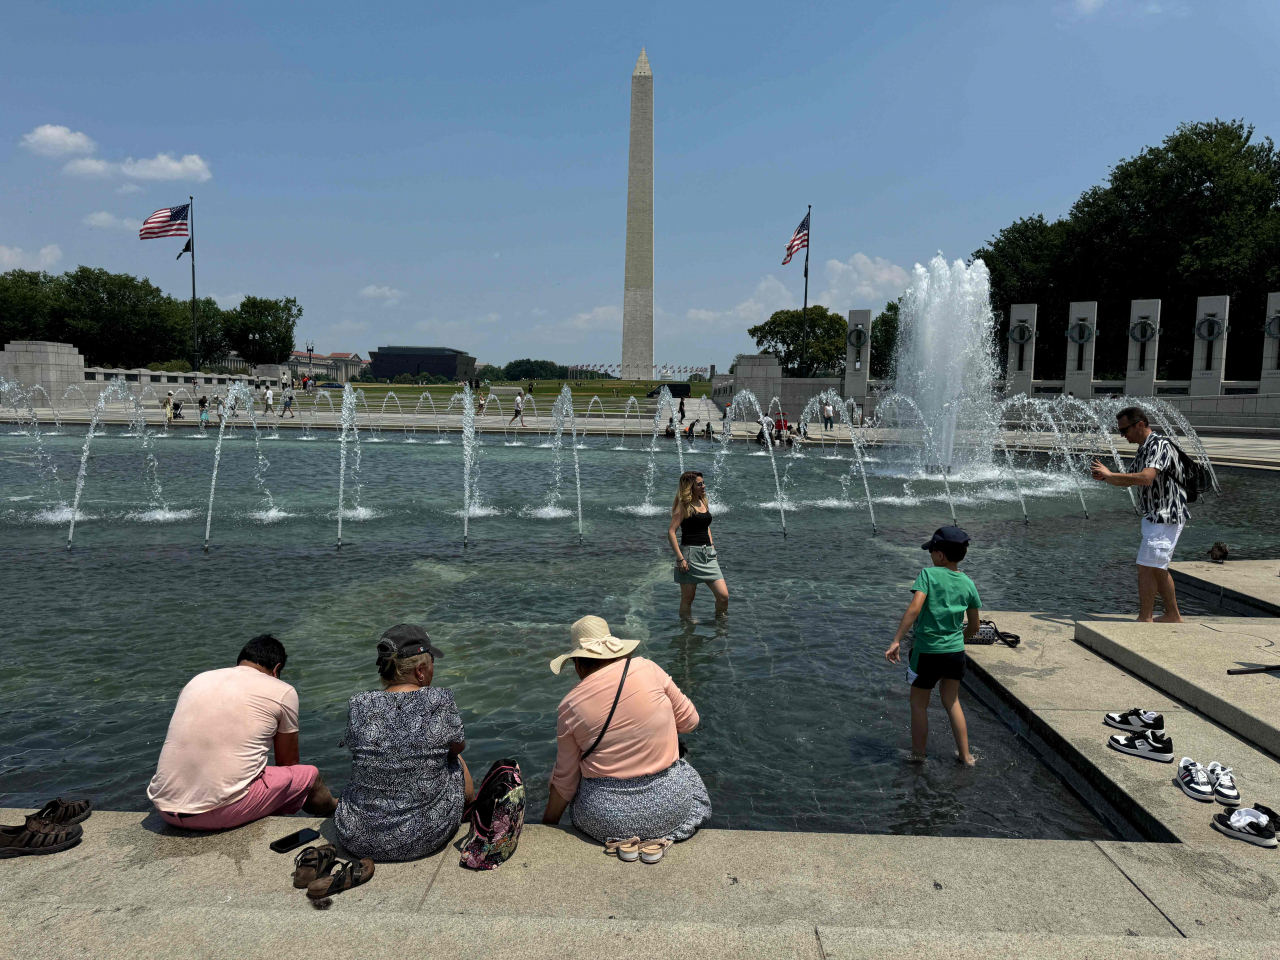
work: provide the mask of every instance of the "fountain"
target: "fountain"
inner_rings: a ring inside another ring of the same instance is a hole
[[[397,408],[397,413],[400,419],[405,440],[408,441],[409,437],[409,424],[404,420],[403,410],[399,400],[394,392],[388,391],[383,400],[380,413],[380,419],[385,422],[386,412],[386,406],[389,401],[394,401]]]
[[[361,486],[359,481],[361,461],[361,450],[356,405],[358,392],[362,397],[362,391],[355,391],[348,382],[343,389],[341,416],[339,467],[340,465],[337,517],[337,546],[340,550],[342,543],[342,522],[345,515],[349,515],[355,520],[361,516],[360,498]],[[347,470],[347,449],[348,437],[354,442],[355,460],[352,475],[354,488],[353,505],[349,513],[346,509],[345,491]]]
[[[85,441],[83,446],[70,517],[67,539],[67,550],[72,548],[76,520],[79,514],[79,506],[85,482],[88,461],[91,444],[96,432],[96,428],[108,401],[113,397],[122,401],[130,398],[130,394],[124,381],[117,378],[107,383],[100,392],[94,405]]]
[[[591,415],[591,406],[593,403],[599,406],[601,419],[605,422],[605,413],[603,404],[598,396],[593,396],[588,403],[586,417],[589,419]],[[609,438],[607,427],[607,421],[604,424],[606,442]]]

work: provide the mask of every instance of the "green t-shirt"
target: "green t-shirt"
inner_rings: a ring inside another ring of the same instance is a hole
[[[966,574],[943,567],[933,566],[924,568],[911,586],[911,590],[926,593],[925,603],[914,625],[914,639],[910,659],[912,671],[917,670],[918,655],[922,653],[946,653],[964,650],[963,633],[967,610],[980,608],[981,603],[975,584]]]

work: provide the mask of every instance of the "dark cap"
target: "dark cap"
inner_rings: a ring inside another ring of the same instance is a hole
[[[953,525],[940,528],[935,531],[931,539],[922,545],[922,549],[933,551],[938,543],[947,542],[962,544],[967,544],[971,541],[969,535],[961,528]]]
[[[379,661],[393,658],[402,659],[428,653],[435,659],[443,657],[438,649],[431,644],[429,635],[422,627],[412,624],[400,624],[387,629],[380,639],[377,648]]]

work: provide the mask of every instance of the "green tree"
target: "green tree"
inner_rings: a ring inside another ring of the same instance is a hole
[[[57,278],[43,272],[20,270],[13,270],[0,275],[0,346],[14,340],[63,340],[61,324],[66,314],[60,302],[62,292]]]
[[[1123,376],[1130,299],[1161,298],[1162,318],[1159,377],[1189,379],[1196,296],[1226,293],[1231,296],[1231,348],[1227,356],[1227,379],[1256,379],[1259,374],[1266,293],[1280,286],[1280,156],[1270,138],[1254,139],[1254,128],[1236,120],[1181,124],[1161,143],[1115,165],[1105,183],[1086,189],[1065,218],[1049,223],[1039,216],[1020,219],[995,235],[974,257],[985,261],[991,273],[993,309],[1004,316],[1011,303],[1033,302],[1039,305],[1036,377],[1061,378],[1065,365],[1069,300],[1097,300],[1099,308],[1099,375]]]
[[[534,360],[526,358],[512,361],[505,366],[503,379],[510,381],[558,379],[562,379],[568,376],[567,368],[548,360]]]
[[[87,366],[140,367],[154,360],[170,360],[191,356],[191,333],[189,316],[183,317],[180,303],[143,278],[139,279],[126,274],[113,274],[103,269],[81,266],[59,278],[65,330],[69,340],[84,354]]]
[[[871,348],[869,378],[874,379],[893,379],[897,375],[894,367],[896,343],[898,334],[901,298],[886,303],[886,308],[873,319],[871,333]]]
[[[810,305],[803,319],[801,310],[782,310],[774,312],[767,322],[749,328],[747,334],[754,338],[759,349],[778,357],[785,376],[838,376],[843,374],[845,365],[847,322],[845,318],[821,305]],[[804,363],[801,370],[801,340],[807,322],[807,346]]]
[[[492,381],[506,379],[504,369],[491,364],[485,364],[476,370],[475,375],[478,379]]]
[[[224,320],[227,344],[252,365],[286,362],[294,348],[294,334],[297,323],[303,312],[295,298],[271,299],[247,296],[236,309],[224,312]]]
[[[231,349],[227,336],[225,313],[212,297],[197,298],[196,305],[196,318],[198,342],[196,346],[197,362],[201,368],[210,364],[219,364],[225,361]],[[181,301],[183,314],[190,323],[191,314],[191,300]]]

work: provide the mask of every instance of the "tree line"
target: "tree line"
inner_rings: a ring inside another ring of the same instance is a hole
[[[294,349],[294,331],[303,311],[294,298],[273,299],[248,296],[234,309],[222,310],[212,297],[196,300],[194,332],[191,301],[172,297],[144,278],[82,266],[60,275],[15,269],[0,275],[0,345],[15,340],[46,340],[73,344],[89,366],[136,368],[152,365],[205,368],[223,364],[233,351],[250,364],[283,363]]]

